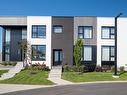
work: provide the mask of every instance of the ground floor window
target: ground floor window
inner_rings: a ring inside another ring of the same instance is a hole
[[[83,49],[83,60],[86,61],[92,61],[92,46],[84,46]]]
[[[45,61],[46,59],[46,45],[32,45],[32,60],[39,61]]]
[[[115,50],[114,46],[102,46],[102,61],[114,61],[115,60],[114,56],[115,58]]]

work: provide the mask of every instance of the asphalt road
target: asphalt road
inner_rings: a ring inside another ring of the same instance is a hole
[[[74,85],[62,86],[58,86],[46,88],[42,88],[30,90],[20,91],[14,92],[3,94],[0,95],[127,95],[127,83],[102,83],[100,84],[86,84]]]

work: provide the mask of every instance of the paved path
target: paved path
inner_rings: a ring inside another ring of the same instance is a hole
[[[44,88],[40,88],[31,90],[21,91],[9,93],[3,94],[4,95],[127,95],[127,83],[102,83],[96,84],[98,83],[93,83],[95,84],[85,84],[73,85],[59,86]]]
[[[72,84],[74,83],[61,79],[62,70],[62,66],[53,66],[49,74],[48,80],[52,81],[53,82],[58,85],[65,85]]]

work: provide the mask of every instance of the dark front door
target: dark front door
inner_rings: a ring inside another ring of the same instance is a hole
[[[53,52],[53,63],[54,67],[56,65],[61,65],[63,57],[62,49],[54,49]]]

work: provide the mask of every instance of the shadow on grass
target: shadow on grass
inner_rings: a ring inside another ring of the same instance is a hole
[[[122,73],[121,71],[118,75],[120,76],[125,73],[126,73],[124,70]]]

